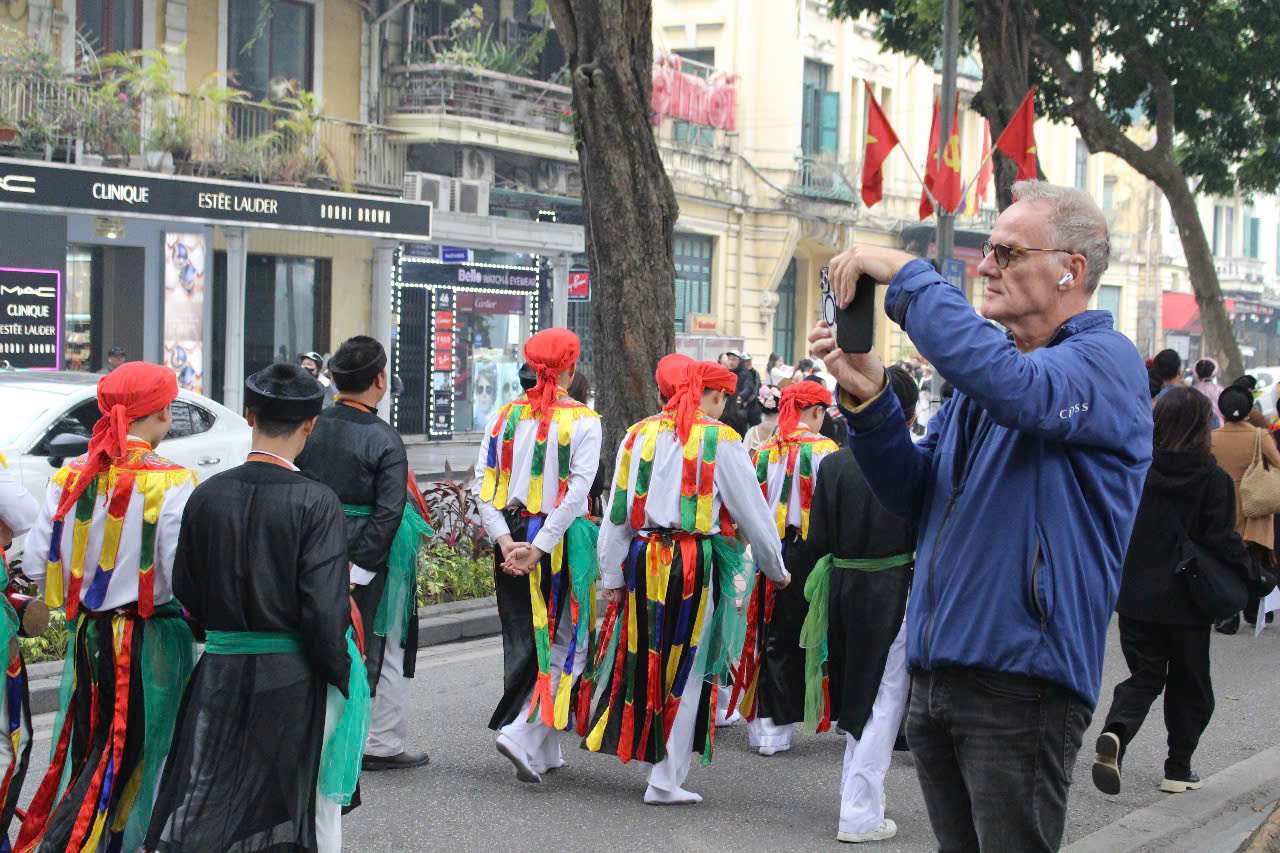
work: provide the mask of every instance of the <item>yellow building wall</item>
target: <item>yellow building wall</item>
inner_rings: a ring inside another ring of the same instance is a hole
[[[306,257],[329,258],[332,262],[330,326],[329,350],[334,351],[343,340],[354,335],[369,333],[372,269],[372,243],[368,239],[335,237],[307,233],[261,229],[248,231],[248,251],[252,254],[274,254]],[[215,229],[214,248],[220,251],[226,250],[221,229]]]

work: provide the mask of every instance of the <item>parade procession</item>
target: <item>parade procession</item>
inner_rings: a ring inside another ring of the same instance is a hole
[[[892,853],[1280,853],[1280,0],[0,0],[0,853],[741,853],[862,849]]]

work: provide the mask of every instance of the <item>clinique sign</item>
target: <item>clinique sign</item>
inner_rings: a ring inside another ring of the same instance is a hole
[[[0,208],[48,209],[72,212],[113,213],[146,218],[317,231],[418,241],[430,240],[431,209],[428,203],[347,193],[319,191],[123,171],[114,171],[32,161],[19,161],[0,157]]]

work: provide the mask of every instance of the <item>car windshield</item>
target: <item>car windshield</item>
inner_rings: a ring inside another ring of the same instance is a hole
[[[66,394],[63,390],[51,391],[21,386],[0,386],[0,410],[6,414],[0,421],[0,446],[11,447],[23,433],[48,410],[66,400]]]

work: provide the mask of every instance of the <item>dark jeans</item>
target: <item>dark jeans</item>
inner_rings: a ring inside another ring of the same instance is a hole
[[[907,737],[940,853],[967,851],[1058,851],[1065,823],[1068,790],[1077,753],[1093,712],[1081,697],[1064,687],[1030,677],[966,668],[914,671],[907,725]]]
[[[1214,698],[1210,676],[1210,626],[1194,627],[1153,623],[1119,616],[1119,627],[1122,650],[1131,673],[1130,677],[1116,686],[1104,730],[1116,733],[1125,748],[1137,733],[1156,698],[1164,691],[1164,712],[1169,748],[1165,766],[1165,776],[1185,776],[1190,770],[1191,757],[1214,709]]]

